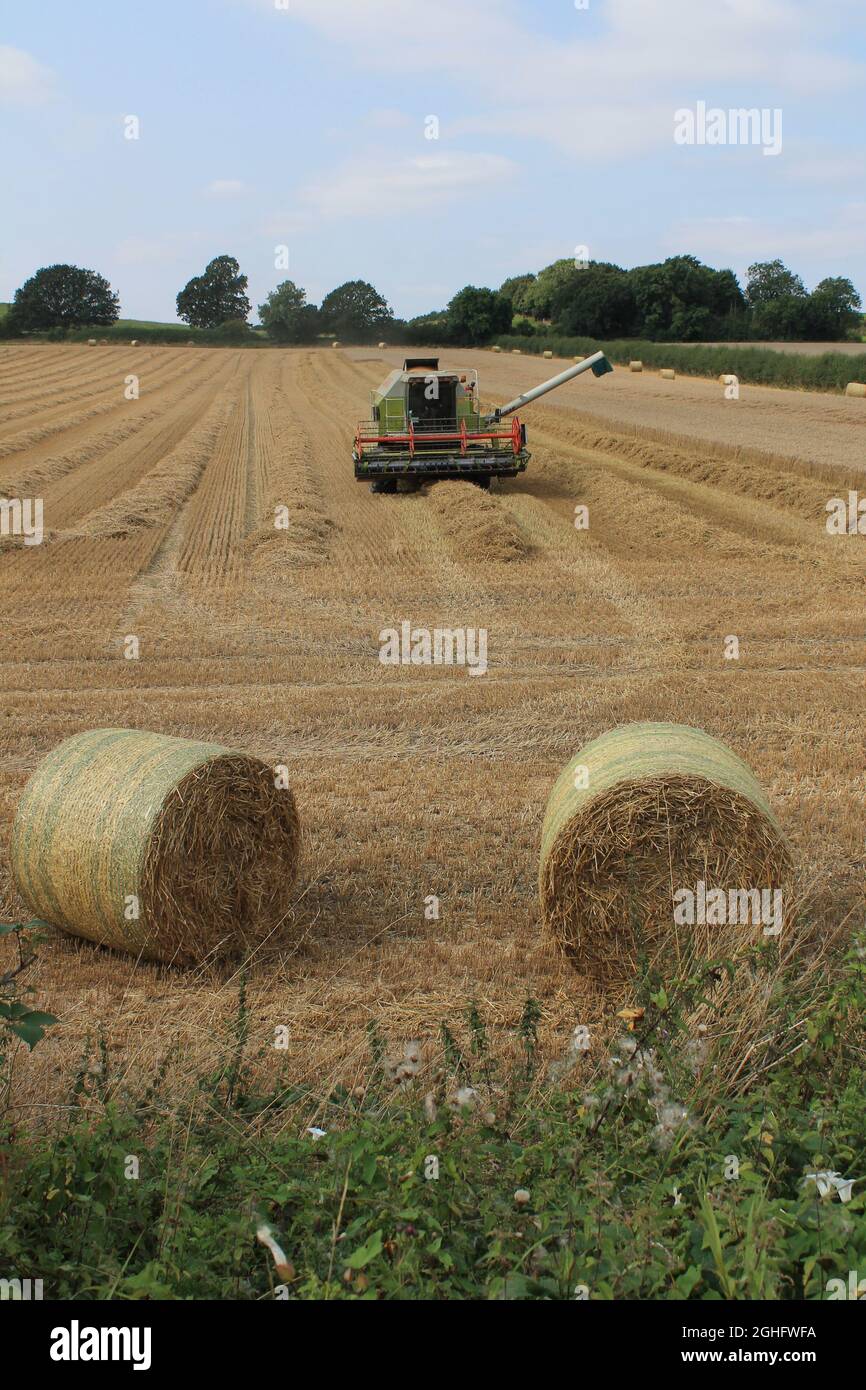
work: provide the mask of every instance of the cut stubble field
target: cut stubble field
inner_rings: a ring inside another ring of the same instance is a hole
[[[401,352],[18,346],[0,349],[0,496],[42,496],[47,539],[40,547],[1,539],[0,919],[26,916],[9,876],[9,836],[19,793],[36,764],[61,738],[92,727],[133,727],[226,744],[289,767],[305,830],[303,862],[287,937],[252,963],[248,998],[256,1064],[302,1086],[355,1085],[368,1063],[366,1028],[372,1021],[397,1050],[412,1037],[436,1043],[441,1021],[459,1019],[474,998],[501,1043],[514,1037],[527,994],[542,1005],[541,1044],[550,1058],[563,1053],[576,1023],[612,1025],[623,998],[598,994],[541,933],[537,904],[538,841],[546,798],[559,771],[581,744],[622,721],[659,720],[698,725],[727,743],[754,768],[794,845],[806,915],[829,935],[862,912],[866,537],[827,535],[826,501],[863,484],[863,402],[746,387],[735,404],[713,383],[615,376],[573,385],[524,413],[533,457],[526,474],[489,495],[461,483],[410,496],[375,496],[353,480],[350,452],[355,422],[366,414],[368,393]],[[82,1055],[103,1031],[114,1085],[135,1092],[171,1050],[170,1085],[182,1086],[218,1059],[237,999],[237,975],[141,963],[53,933],[30,974],[40,1005],[61,1019],[34,1053],[17,1051],[13,1102],[29,1125],[62,1104]],[[417,628],[487,628],[489,671],[380,664],[379,633],[407,621]],[[489,402],[508,399],[558,365],[461,351],[455,363],[479,366]],[[124,379],[139,375],[141,399],[124,400]],[[276,1026],[288,1027],[288,1051],[273,1049]],[[739,660],[725,660],[725,639],[739,638]],[[574,527],[577,506],[589,507],[589,530]],[[288,507],[289,530],[273,527],[278,505]],[[127,636],[139,638],[139,660],[125,659]]]

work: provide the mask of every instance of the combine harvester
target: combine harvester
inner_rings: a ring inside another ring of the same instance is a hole
[[[614,370],[601,350],[487,415],[480,412],[477,371],[439,370],[439,358],[406,358],[402,370],[394,370],[371,396],[372,418],[358,425],[353,452],[355,479],[371,482],[373,492],[415,491],[426,483],[444,480],[466,479],[488,489],[492,477],[513,477],[525,470],[530,457],[526,447],[526,428],[514,413],[517,409],[589,370],[597,377]],[[502,421],[514,415],[507,428]]]

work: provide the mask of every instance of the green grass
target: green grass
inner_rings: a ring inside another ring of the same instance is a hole
[[[181,323],[169,323],[158,321],[140,320],[120,318],[115,326],[118,329],[123,329],[132,332],[139,329],[165,329],[172,332],[177,331],[188,331],[187,326]]]
[[[182,324],[165,324],[147,321],[119,319],[116,323],[108,326],[87,327],[69,331],[65,340],[76,342],[86,341],[93,336],[99,340],[104,338],[111,342],[119,341],[128,342],[132,337],[144,342],[167,343],[185,342],[190,339],[204,339],[201,330],[192,329]]]
[[[698,999],[713,994],[709,972],[694,981],[644,984],[644,1019],[615,1045],[621,1057],[600,1072],[590,1054],[569,1055],[555,1075],[542,1073],[536,1047],[537,1005],[530,999],[513,1028],[519,1052],[507,1062],[491,1053],[484,1020],[475,1004],[442,1028],[439,1069],[421,1084],[395,1089],[384,1040],[371,1027],[366,1080],[360,1091],[320,1094],[286,1084],[264,1088],[255,1080],[244,984],[220,1065],[179,1100],[164,1093],[173,1047],[144,1092],[128,1093],[102,1038],[80,1062],[57,1132],[42,1140],[12,1142],[0,1207],[0,1267],[44,1282],[46,1299],[547,1299],[823,1299],[828,1280],[866,1269],[865,1183],[844,1206],[834,1192],[822,1198],[804,1174],[826,1168],[854,1178],[866,1174],[862,1018],[866,1000],[866,948],[860,943],[827,965],[824,1000],[804,1013],[797,975],[774,977],[785,1003],[748,1093],[726,1096],[713,1055],[698,1059],[687,1019]],[[255,1233],[265,1224],[288,1262],[280,1268]],[[751,968],[759,972],[770,949],[756,951]],[[699,1071],[698,1099],[682,1109]]]
[[[549,349],[559,356],[589,355],[601,348],[616,365],[626,365],[632,359],[641,360],[646,368],[672,367],[680,374],[713,378],[723,374],[735,374],[742,383],[827,391],[842,391],[850,381],[866,382],[866,359],[831,352],[810,356],[764,348],[714,347],[664,344],[638,340],[618,340],[599,342],[590,339],[539,332],[534,336],[506,335],[495,339],[505,352],[517,347],[527,353],[540,354]]]
[[[178,345],[192,341],[201,345],[223,346],[221,345],[259,347],[267,345],[267,338],[262,329],[251,329],[247,340],[239,343],[225,338],[219,330],[204,330],[192,328],[185,324],[121,318],[111,325],[86,327],[65,331],[59,329],[27,335],[29,341],[64,341],[80,343],[96,337],[97,341],[104,339],[111,343],[128,343],[132,338],[144,343]],[[0,305],[0,325],[11,305]]]
[[[129,342],[133,337],[142,343],[173,345],[184,344],[191,341],[202,346],[238,346],[261,347],[267,345],[268,340],[258,331],[250,330],[248,337],[240,342],[225,338],[220,330],[202,330],[182,324],[162,324],[145,321],[121,319],[109,326],[84,328],[70,331],[64,340],[74,342],[87,342],[90,338],[105,339],[109,342]]]

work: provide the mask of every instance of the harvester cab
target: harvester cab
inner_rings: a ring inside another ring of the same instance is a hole
[[[353,452],[355,478],[371,483],[373,491],[415,490],[425,483],[446,479],[468,479],[486,488],[493,477],[513,477],[525,470],[530,457],[526,444],[526,428],[515,413],[519,408],[589,370],[597,377],[613,370],[602,351],[596,353],[489,414],[481,413],[476,370],[440,369],[438,357],[405,358],[402,370],[394,370],[371,396],[371,418],[358,425]]]

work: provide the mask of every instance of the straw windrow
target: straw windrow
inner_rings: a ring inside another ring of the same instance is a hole
[[[544,920],[576,967],[604,982],[627,978],[641,952],[655,960],[661,950],[678,962],[735,951],[760,933],[760,924],[697,924],[678,929],[674,922],[674,893],[683,888],[694,890],[699,882],[723,890],[780,889],[790,872],[790,856],[781,828],[751,770],[730,749],[700,730],[671,724],[632,724],[610,731],[583,748],[564,769],[551,792],[543,825],[539,885]]]
[[[69,738],[50,753],[29,781],[20,800],[12,836],[12,863],[20,893],[36,915],[79,936],[153,959],[189,962],[234,955],[271,935],[286,916],[300,848],[298,818],[292,793],[275,787],[272,770],[258,760],[219,746],[128,730],[98,730]]]

